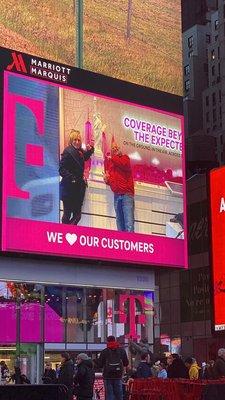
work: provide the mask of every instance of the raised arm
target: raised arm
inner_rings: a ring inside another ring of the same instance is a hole
[[[91,156],[94,152],[94,147],[90,145],[89,146],[88,144],[87,149],[84,153],[84,160],[87,161]]]

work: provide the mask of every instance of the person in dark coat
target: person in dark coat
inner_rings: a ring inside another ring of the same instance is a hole
[[[152,373],[150,364],[148,362],[149,357],[148,354],[142,354],[141,356],[141,360],[137,368],[136,374],[135,377],[138,378],[148,378],[152,376]]]
[[[0,379],[2,383],[8,382],[7,381],[7,380],[10,376],[9,369],[6,363],[4,362],[6,361],[0,361],[0,367],[1,379]]]
[[[126,352],[123,348],[121,348],[119,344],[116,340],[114,336],[109,336],[107,339],[107,347],[102,351],[98,360],[98,364],[99,368],[103,368],[103,376],[106,395],[106,400],[123,400],[123,391],[122,378],[124,370],[124,367],[127,367],[129,363]]]
[[[63,212],[62,223],[67,224],[72,224],[77,225],[81,218],[81,211],[84,199],[87,184],[84,178],[84,171],[85,163],[91,156],[94,152],[94,148],[92,144],[88,144],[85,151],[82,147],[81,136],[79,131],[75,130],[71,130],[69,138],[69,145],[64,150],[61,156],[59,167],[59,172],[62,179],[60,183],[60,197],[63,202]]]
[[[56,371],[53,369],[52,368],[51,363],[46,363],[44,374],[42,378],[43,383],[46,384],[55,384],[57,380],[56,377]]]
[[[77,372],[75,376],[74,383],[76,387],[75,389],[77,397],[77,400],[92,400],[93,396],[93,389],[95,377],[95,373],[94,373],[92,360],[88,357],[88,355],[84,353],[80,353],[77,357]]]
[[[15,366],[14,369],[14,373],[12,374],[10,379],[9,381],[9,383],[12,379],[13,383],[18,384],[22,384],[22,378],[21,369],[19,367]]]
[[[206,380],[215,379],[215,373],[214,368],[215,362],[214,360],[210,360],[208,364],[206,366],[204,370],[203,377],[203,379],[208,379]]]
[[[61,367],[59,372],[58,383],[61,384],[65,385],[68,389],[68,400],[72,400],[73,396],[73,391],[74,371],[74,364],[69,355],[67,352],[65,352],[61,354],[62,361],[61,362]]]
[[[223,348],[222,348],[218,350],[218,356],[217,360],[216,360],[213,368],[214,370],[214,375],[216,379],[225,377],[225,349]]]
[[[167,359],[168,368],[167,369],[167,374],[168,378],[180,378],[189,379],[188,369],[187,368],[182,360],[178,354],[171,354]]]
[[[14,368],[14,372],[11,376],[9,380],[9,384],[11,380],[16,384],[31,384],[30,380],[28,379],[26,375],[21,373],[21,371],[20,367],[15,366]]]

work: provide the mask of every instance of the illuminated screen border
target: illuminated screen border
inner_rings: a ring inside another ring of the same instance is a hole
[[[98,78],[98,85],[101,87],[101,78],[108,81],[108,84],[104,90],[104,95],[101,88],[101,92],[89,90],[85,87],[83,90],[73,82],[77,80],[73,77],[72,81],[68,82],[66,86],[62,84],[52,82],[48,79],[42,79],[40,80],[51,85],[55,85],[58,87],[66,87],[80,91],[91,95],[97,95],[118,102],[123,102],[134,106],[146,108],[151,110],[151,109],[162,114],[172,115],[181,120],[183,136],[183,144],[184,142],[184,127],[183,116],[176,112],[172,112],[164,107],[164,110],[147,105],[140,102],[136,102],[124,99],[124,89],[122,88],[120,95],[111,97],[107,94],[111,91],[109,85],[113,85],[117,80],[84,71],[85,78],[88,74],[89,79]],[[164,262],[155,263],[149,265],[161,266],[165,266],[185,268],[187,267],[187,237],[185,233],[185,239],[183,240],[184,246],[184,261],[182,265],[169,265]],[[63,254],[55,254],[37,253],[19,250],[14,250],[17,252],[39,256],[39,255],[47,257],[58,256],[66,258],[80,259],[79,255],[70,256]],[[137,263],[136,259],[128,262],[124,259],[115,259],[103,258],[101,262],[120,263],[128,265]],[[184,190],[183,205],[184,203],[184,231],[187,232],[186,219],[186,190]],[[141,89],[136,85],[126,83],[130,91],[135,98],[135,90],[139,91]],[[183,148],[182,157],[183,180],[185,183],[185,152]],[[11,51],[8,51],[8,58],[3,66],[2,71],[10,64],[10,56],[12,55]],[[36,77],[30,76],[27,74],[16,73],[19,76],[23,75],[28,79],[40,79]],[[164,96],[166,93],[160,93],[149,88],[149,96],[155,91],[156,96],[160,95]],[[149,262],[138,261],[138,264],[143,265],[149,264]],[[22,54],[22,55],[26,61],[32,57]],[[76,68],[70,68],[74,75],[76,73]],[[5,248],[3,243],[4,251],[8,252],[12,251]],[[169,95],[169,97],[173,99],[178,96]],[[90,257],[81,258],[87,261]],[[8,72],[12,75],[16,72]],[[98,260],[94,259],[91,261],[94,262]],[[83,71],[78,70],[79,74]],[[1,84],[3,79],[1,75]],[[168,98],[168,94],[166,94],[166,98]],[[180,104],[176,110],[180,108]],[[144,91],[148,90],[146,87]],[[174,102],[178,104],[177,100]],[[149,235],[145,236],[149,238]],[[39,60],[36,56],[35,58]],[[129,93],[128,97],[130,97]]]

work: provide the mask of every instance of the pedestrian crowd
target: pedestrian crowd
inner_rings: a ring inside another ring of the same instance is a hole
[[[225,349],[221,348],[218,352],[218,356],[216,360],[211,360],[207,363],[203,362],[200,367],[194,357],[189,357],[184,360],[177,354],[171,354],[154,362],[147,340],[143,340],[138,343],[131,341],[129,343],[129,348],[132,359],[132,368],[129,367],[129,361],[126,350],[121,346],[114,336],[107,337],[107,347],[102,351],[97,359],[93,362],[86,353],[81,353],[77,355],[76,363],[71,359],[69,353],[65,352],[61,354],[61,364],[60,368],[56,370],[52,368],[51,363],[46,363],[44,373],[42,378],[43,384],[62,384],[66,386],[68,390],[68,400],[75,398],[78,400],[87,400],[100,399],[99,392],[94,393],[95,370],[102,370],[106,400],[123,400],[127,398],[127,387],[129,383],[136,379],[146,379],[152,377],[156,377],[160,379],[176,379],[180,378],[193,380],[204,379],[208,380],[213,379],[225,378]],[[28,378],[21,371],[19,367],[15,367],[15,372],[11,375],[5,361],[0,361],[0,378],[1,384],[11,383],[20,384],[30,384]]]

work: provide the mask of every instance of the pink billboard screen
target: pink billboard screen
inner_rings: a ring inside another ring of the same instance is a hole
[[[109,90],[99,94],[75,84],[68,84],[67,79],[70,70],[60,66],[54,71],[49,69],[51,64],[32,57],[29,72],[25,62],[17,56],[4,72],[3,123],[2,251],[19,252],[128,263],[183,267],[187,266],[186,238],[183,116],[178,114],[151,107],[110,96]],[[18,64],[24,74],[17,74]],[[92,74],[89,79],[96,79]]]

